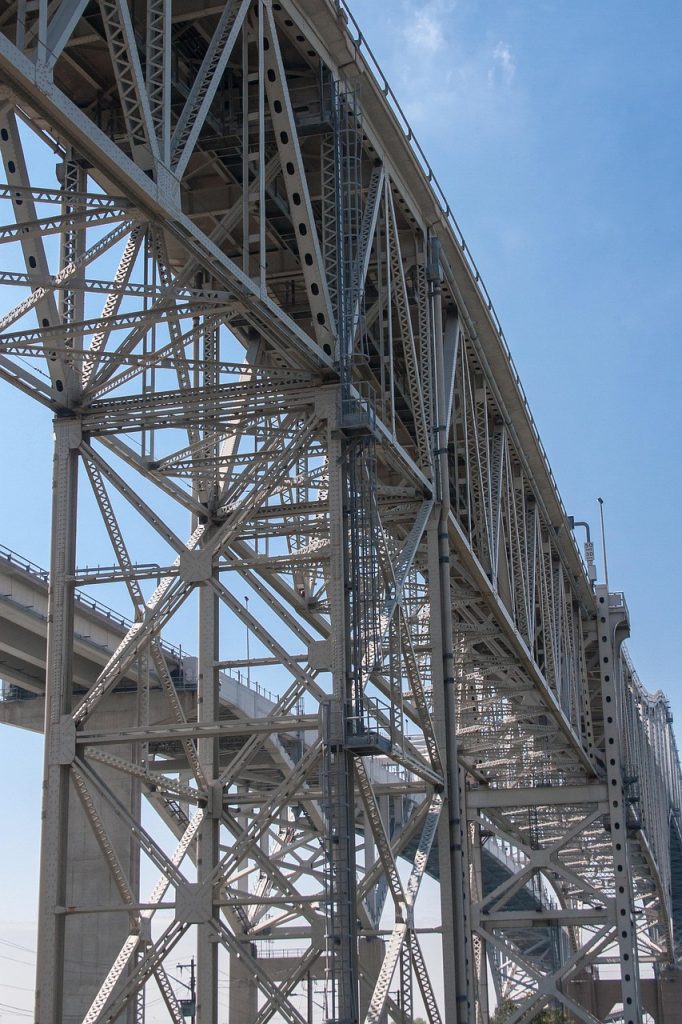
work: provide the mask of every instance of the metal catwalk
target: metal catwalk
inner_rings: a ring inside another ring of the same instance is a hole
[[[412,1021],[422,1003],[430,1024],[487,1024],[494,1000],[517,1000],[509,1024],[529,1023],[543,1007],[558,1006],[588,1023],[616,1010],[624,1024],[641,1024],[645,1000],[641,970],[673,968],[682,915],[679,767],[667,703],[643,690],[622,646],[630,627],[625,600],[588,578],[490,299],[428,164],[346,5],[325,0],[146,0],[0,0],[0,147],[5,169],[0,376],[55,414],[47,659],[5,661],[1,673],[16,699],[15,725],[44,707],[46,736],[36,1022],[144,1020],[147,994],[159,990],[171,1021],[184,1019],[167,971],[174,949],[192,939],[197,959],[196,1018],[202,1024]],[[129,621],[109,630],[76,598],[79,586],[128,601]],[[192,670],[167,643],[192,620],[197,654]],[[426,868],[440,880],[438,923],[423,896]],[[615,997],[604,1011],[595,992],[609,978]],[[82,629],[104,630],[97,656]],[[268,697],[251,687],[251,672],[273,691]],[[36,585],[14,573],[12,587]],[[218,981],[229,972],[229,1002]]]

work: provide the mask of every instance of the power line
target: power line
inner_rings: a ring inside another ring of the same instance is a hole
[[[13,957],[8,956],[5,954],[0,954],[0,958],[13,962],[27,966],[31,967],[35,966],[31,962],[19,960]]]
[[[32,1017],[33,1015],[32,1011],[28,1009],[15,1006],[10,1004],[0,1003],[0,1011],[11,1011],[20,1015],[21,1016]]]
[[[5,939],[0,938],[0,943],[7,945],[31,954],[36,955],[36,950],[22,945],[18,943]]]

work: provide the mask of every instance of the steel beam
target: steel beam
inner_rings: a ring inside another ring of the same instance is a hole
[[[74,587],[72,580],[75,566],[77,510],[77,450],[80,439],[77,425],[67,419],[57,419],[54,424],[53,493],[51,535],[51,553],[47,650],[45,718],[45,753],[43,795],[43,822],[41,838],[40,897],[36,998],[36,1021],[42,1024],[61,1024],[64,992],[65,919],[60,909],[66,905],[66,882],[68,863],[70,765],[75,755],[75,735],[69,728],[72,694]]]

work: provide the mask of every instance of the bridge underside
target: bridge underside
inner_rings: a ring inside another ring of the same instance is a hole
[[[624,599],[589,582],[488,294],[429,167],[343,4],[314,0],[232,0],[209,7],[190,0],[65,0],[51,4],[0,1],[0,141],[9,221],[0,231],[4,252],[0,377],[54,413],[51,561],[46,648],[46,744],[36,1021],[57,1024],[74,1014],[86,1024],[140,1016],[146,991],[157,984],[172,1020],[183,1019],[163,964],[182,941],[196,945],[198,1020],[213,1024],[223,1012],[218,977],[227,960],[238,966],[251,1024],[275,1018],[301,1024],[300,998],[311,978],[322,978],[326,1021],[410,1021],[419,999],[431,1024],[487,1024],[489,960],[498,998],[514,997],[513,1024],[556,1002],[580,1021],[597,1021],[586,983],[611,968],[618,979],[623,1024],[641,1022],[640,965],[674,962],[672,812],[679,813],[679,768],[665,699],[645,693],[621,645],[630,627]],[[107,969],[75,998],[68,971],[77,916],[123,922]],[[128,601],[130,622],[96,655],[76,588]],[[185,635],[190,618],[196,643],[196,694],[181,693],[182,663],[161,638]],[[236,713],[241,696],[224,697],[229,673],[263,677],[275,696]],[[107,886],[81,893],[72,871],[87,829]],[[38,678],[19,674],[21,651],[40,661],[16,618],[4,655],[10,680],[37,690]],[[421,882],[437,854],[440,899],[437,929]],[[503,868],[491,890],[484,883],[485,850],[494,845]],[[447,984],[437,985],[424,933],[432,931]],[[143,793],[159,815],[152,823],[141,811]]]
[[[0,554],[0,676],[4,681],[0,710],[0,721],[8,725],[42,733],[45,714],[45,657],[48,601],[47,572],[7,550]],[[79,639],[79,649],[89,650],[89,661],[83,652],[83,673],[74,677],[75,689],[82,693],[95,683],[99,672],[125,635],[127,622],[114,612],[77,592],[74,633]],[[88,1008],[80,1005],[97,986],[98,971],[86,967],[115,956],[124,937],[115,929],[86,928],[78,921],[78,948],[91,954],[75,956],[75,941],[69,942],[71,974],[65,985],[82,1013]],[[277,697],[240,674],[235,679],[221,673],[220,720],[225,725],[269,717]],[[80,898],[78,880],[87,875],[91,892],[111,889],[107,866],[98,863],[98,846],[85,818],[69,826],[79,834],[79,853],[71,855],[72,892],[66,904],[76,906]],[[384,802],[386,831],[396,838],[423,796],[413,783],[396,790],[384,757],[370,761],[371,776],[389,800]],[[166,648],[166,655],[178,697],[188,721],[197,721],[196,659],[173,648]],[[530,933],[521,928],[514,933],[514,942],[547,971],[556,970],[560,963],[556,928],[533,928]],[[518,866],[495,844],[483,844],[481,851],[483,891],[490,893],[514,874]],[[116,730],[123,738],[134,725],[137,681],[130,676],[117,689],[109,731]],[[509,909],[534,916],[548,907],[543,894],[524,886],[510,900]],[[130,788],[128,775],[108,772],[107,786],[132,814],[140,799]],[[280,750],[263,750],[259,771],[279,779],[287,763]],[[150,680],[150,721],[162,721],[165,708],[159,679],[154,674]],[[154,752],[165,771],[171,759],[182,759],[183,753],[180,744],[156,743]],[[235,736],[221,738],[220,765],[228,766],[241,746],[242,738],[235,730]],[[252,1008],[255,991],[247,998],[250,980],[239,977],[239,961],[230,959],[230,976],[236,979],[245,1007]],[[438,850],[432,847],[426,866],[426,874],[439,880]],[[402,848],[401,861],[412,863],[417,850],[417,835]],[[265,964],[271,976],[281,967],[280,960],[268,955]],[[363,832],[362,804],[356,806],[356,831]],[[297,755],[289,736],[281,736],[289,757]],[[315,740],[315,730],[298,733],[307,746]],[[106,803],[95,793],[94,801],[100,815],[105,814]],[[165,821],[174,822],[168,808],[160,805]],[[147,792],[146,796],[159,809],[158,798]],[[245,1008],[242,1019],[249,1019]]]

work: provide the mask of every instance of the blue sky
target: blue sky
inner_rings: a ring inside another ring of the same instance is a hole
[[[669,693],[682,740],[682,698],[677,661],[680,629],[677,603],[682,554],[679,525],[682,357],[680,350],[680,298],[682,294],[682,139],[678,112],[682,87],[682,6],[678,0],[617,0],[433,0],[425,3],[354,0],[353,10],[413,125],[453,207],[498,310],[568,512],[597,526],[597,495],[605,499],[610,585],[626,592],[632,618],[631,652],[645,686]],[[7,475],[0,500],[0,541],[46,565],[49,536],[49,420],[3,386],[0,419]],[[40,755],[37,740],[2,730],[0,765],[6,779],[23,771],[25,807],[33,810],[20,827],[21,861],[28,868],[37,837]],[[32,892],[17,891],[5,915],[15,919],[14,940],[31,947]],[[2,988],[0,1001],[29,1006],[30,971],[2,957],[0,975],[17,984],[16,999]],[[4,879],[10,877],[12,863],[2,865]],[[0,953],[21,958],[7,946]],[[17,423],[28,427],[19,439]]]
[[[633,624],[630,648],[644,684],[666,690],[682,724],[682,691],[679,685],[677,583],[682,567],[682,544],[679,531],[682,356],[680,349],[680,306],[682,298],[682,136],[678,122],[682,89],[682,5],[664,0],[643,4],[626,0],[431,0],[425,3],[401,2],[390,5],[356,0],[352,7],[443,186],[493,297],[568,512],[597,526],[597,496],[604,497],[610,586],[626,592]]]

